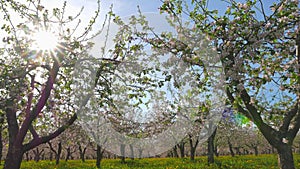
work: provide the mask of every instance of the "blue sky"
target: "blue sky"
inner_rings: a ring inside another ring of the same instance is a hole
[[[112,3],[114,4],[116,13],[122,16],[130,15],[131,14],[136,12],[136,7],[140,5],[142,12],[156,12],[160,11],[158,9],[161,4],[162,4],[160,0],[103,0],[101,1],[104,6],[104,8],[108,6]],[[225,11],[228,5],[227,3],[221,0],[209,0],[209,8],[211,9],[215,9],[219,10],[221,14]],[[279,0],[263,0],[263,3],[266,10],[269,10],[269,6],[273,4],[275,2],[279,2]],[[235,1],[241,2],[245,2],[245,0],[237,0]],[[95,0],[87,0],[90,2],[95,2]],[[81,1],[76,1],[79,2]]]
[[[159,8],[162,3],[160,0],[101,0],[101,17],[97,20],[98,26],[102,25],[103,21],[105,15],[109,10],[110,5],[113,4],[113,9],[116,14],[122,17],[128,16],[137,13],[137,6],[140,6],[141,12],[152,12],[157,13],[159,12]],[[97,8],[97,0],[67,0],[67,15],[76,15],[82,6],[84,10],[81,17],[81,19],[84,26],[94,14],[94,12]],[[218,9],[221,14],[226,10],[227,6],[226,2],[222,2],[222,0],[210,0],[209,7],[211,9]],[[62,7],[64,1],[60,0],[50,0],[52,1],[41,0],[41,2],[46,8],[51,9],[57,7]],[[273,3],[279,0],[263,0],[266,10],[269,10],[269,6]],[[17,23],[21,19],[18,17],[12,17]],[[0,23],[3,23],[2,18],[0,16]],[[22,2],[25,2],[25,0],[18,0]],[[242,2],[245,0],[236,0]],[[0,34],[2,34],[1,29]]]
[[[111,4],[113,4],[113,10],[118,16],[125,17],[137,13],[137,6],[139,6],[142,12],[150,12],[159,13],[159,8],[162,4],[161,0],[101,0],[101,16],[98,20],[98,26],[102,25],[104,16],[109,10]],[[71,13],[77,14],[75,13],[83,6],[85,7],[82,18],[83,21],[88,21],[93,14],[97,7],[97,0],[67,0],[68,4],[70,5]],[[228,4],[222,0],[209,0],[209,8],[218,10],[220,15],[224,14],[224,13],[227,8]],[[279,0],[263,0],[265,10],[267,14],[271,12],[269,6],[275,2],[279,2]],[[44,0],[43,2],[46,4],[50,4],[50,6],[56,6],[63,1],[55,0],[48,1]],[[235,0],[241,2],[245,2],[245,0]],[[76,8],[78,10],[72,10]],[[257,17],[262,17],[261,15]],[[189,1],[191,0],[186,0]]]
[[[110,5],[113,4],[113,9],[116,14],[122,17],[123,17],[137,13],[137,6],[139,6],[142,12],[159,12],[159,8],[162,3],[160,0],[101,0],[101,10],[102,15],[101,20],[105,14],[109,9]],[[85,8],[84,13],[83,11],[84,17],[88,18],[93,13],[97,6],[96,0],[67,0],[68,4],[71,5],[71,9],[80,9],[80,7],[84,6]],[[220,11],[220,14],[223,14],[226,9],[228,5],[227,3],[221,0],[210,0],[209,3],[209,8],[212,9],[216,9]],[[269,6],[275,2],[278,2],[278,0],[263,0],[264,5],[265,9],[266,10],[270,12]],[[44,0],[43,3],[48,4],[50,5],[48,6],[59,6],[57,5],[63,2],[58,0],[54,0],[48,1]],[[239,2],[243,2],[246,0],[236,0]]]

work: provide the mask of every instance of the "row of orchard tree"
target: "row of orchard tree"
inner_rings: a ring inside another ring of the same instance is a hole
[[[226,103],[253,122],[263,137],[278,153],[278,164],[281,169],[294,169],[294,164],[292,147],[300,126],[299,94],[299,65],[300,61],[299,10],[297,0],[282,0],[270,6],[266,6],[262,0],[247,0],[243,3],[232,0],[226,2],[228,6],[224,14],[218,14],[218,10],[210,10],[209,2],[204,0],[198,1],[167,0],[163,2],[160,8],[161,12],[169,15],[169,22],[182,36],[174,38],[171,34],[163,34],[152,32],[145,19],[142,15],[138,18],[131,18],[131,22],[127,25],[111,12],[107,16],[107,20],[116,22],[121,28],[115,40],[115,48],[111,51],[114,55],[110,58],[103,58],[98,64],[97,79],[93,82],[93,86],[98,94],[96,104],[114,106],[119,102],[113,102],[110,96],[113,91],[110,80],[103,76],[113,72],[122,59],[127,58],[145,49],[143,45],[150,45],[159,54],[170,53],[183,61],[192,68],[198,66],[203,73],[204,78],[199,78],[198,91],[206,91],[211,89],[211,78],[200,56],[195,54],[200,51],[197,45],[197,38],[206,38],[216,50],[220,59],[219,67],[223,70]],[[88,59],[86,51],[94,44],[88,42],[94,35],[90,33],[99,13],[99,8],[81,33],[76,25],[80,24],[79,15],[73,16],[66,16],[66,3],[60,8],[49,9],[39,1],[3,1],[0,8],[5,20],[1,27],[4,34],[3,41],[6,47],[1,47],[0,54],[0,87],[1,131],[6,133],[8,146],[4,165],[4,169],[19,169],[24,155],[28,152],[34,152],[40,154],[36,148],[43,144],[51,145],[70,126],[77,120],[78,107],[73,96],[76,94],[72,78],[75,64],[79,59]],[[40,29],[50,30],[54,25],[58,28],[59,44],[56,49],[45,51],[31,48],[33,41],[31,34]],[[169,81],[172,75],[162,81],[156,82],[140,74],[138,81],[147,86],[161,86],[164,82]],[[122,129],[122,113],[107,112],[111,118],[116,120],[115,128]],[[232,156],[238,148],[229,140],[233,137],[229,133],[226,137]],[[129,98],[140,98],[145,90],[138,90],[131,86],[130,90],[141,92],[137,94],[130,93]],[[188,44],[180,43],[186,37],[194,37],[196,41]],[[211,103],[201,107],[200,113],[210,109]],[[184,24],[181,18],[188,18],[190,25]],[[142,31],[132,31],[136,26],[142,26]],[[208,146],[211,153],[218,146]],[[148,37],[144,32],[150,32],[156,36]],[[181,83],[174,82],[175,88],[180,88]],[[152,128],[152,132],[157,132],[150,123],[146,127]],[[119,94],[130,88],[126,88],[114,93]],[[144,74],[151,74],[151,71],[144,71]],[[142,40],[143,44],[137,44],[138,40]],[[168,126],[170,120],[163,124]],[[72,21],[75,26],[70,28]],[[251,137],[246,135],[247,139]]]
[[[80,160],[84,163],[86,159],[96,159],[96,165],[100,167],[102,159],[114,159],[119,158],[125,162],[125,158],[116,155],[104,149],[86,136],[85,132],[80,129],[80,126],[73,125],[61,135],[55,139],[26,152],[23,157],[24,161],[34,160],[38,162],[41,160],[48,160],[52,161],[55,160],[56,164],[59,164],[60,160],[68,161],[69,160]],[[277,152],[266,140],[261,134],[260,132],[250,126],[239,126],[235,123],[230,123],[222,121],[215,133],[211,138],[213,142],[212,152],[214,156],[230,155],[231,157],[245,155],[273,154]],[[162,154],[157,155],[156,157],[174,157],[181,158],[188,157],[192,162],[196,156],[209,156],[209,142],[199,143],[198,138],[190,134],[170,150]],[[293,153],[300,153],[300,139],[298,136],[292,148],[293,148]],[[6,146],[8,141],[6,136],[3,133],[4,138],[2,142],[4,148],[1,152],[5,155],[7,152]],[[130,159],[140,158],[138,155],[134,154]],[[213,163],[213,156],[211,160],[207,163]]]

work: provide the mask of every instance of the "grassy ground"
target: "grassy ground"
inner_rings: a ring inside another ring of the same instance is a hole
[[[141,159],[129,160],[128,158],[126,164],[121,164],[120,160],[104,159],[101,164],[102,169],[274,169],[278,168],[277,165],[277,155],[264,155],[254,156],[250,155],[248,156],[239,156],[235,157],[223,156],[216,158],[216,163],[212,165],[208,166],[206,157],[197,157],[195,162],[191,162],[188,158],[181,159],[173,158],[154,158]],[[22,163],[21,169],[95,169],[95,160],[87,160],[84,164],[79,160],[71,160],[66,162],[62,160],[60,165],[56,166],[54,161],[41,161],[37,163],[33,161],[25,162]],[[296,168],[300,168],[300,155],[295,155],[295,162]]]

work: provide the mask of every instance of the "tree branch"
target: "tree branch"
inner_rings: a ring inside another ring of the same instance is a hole
[[[21,145],[31,124],[32,122],[38,115],[41,111],[45,105],[51,93],[52,88],[59,70],[59,64],[57,60],[55,60],[53,64],[53,66],[47,81],[46,84],[45,88],[42,91],[41,97],[40,98],[38,102],[33,109],[30,114],[31,115],[26,115],[24,122],[23,122],[19,131],[16,138],[16,144],[17,144]]]
[[[279,131],[283,132],[287,132],[288,130],[292,119],[294,118],[298,111],[298,103],[296,103],[295,107],[293,109],[286,113],[286,114],[283,120],[283,124],[280,126]]]
[[[300,113],[298,109],[297,114],[294,121],[292,121],[292,125],[290,126],[293,126],[289,129],[288,134],[287,133],[289,140],[290,138],[290,143],[292,143],[292,142],[296,136],[299,130],[300,126]]]
[[[31,117],[30,116],[30,112],[32,103],[33,95],[34,85],[35,81],[34,83],[35,76],[31,76],[31,90],[28,97],[27,106],[25,111],[26,117],[27,118]]]
[[[264,20],[267,21],[267,15],[265,13],[264,6],[262,0],[259,0],[261,8],[261,11],[264,17]]]
[[[249,112],[244,109],[240,104],[236,104],[237,106],[238,111],[242,113],[244,115],[249,119],[251,119],[251,121],[253,121],[252,117]],[[226,88],[226,93],[228,98],[232,105],[235,103],[235,99],[232,92],[231,93],[229,87]]]
[[[253,121],[257,126],[268,141],[272,146],[276,146],[280,144],[278,143],[282,143],[282,137],[278,131],[277,131],[273,128],[265,123],[262,119],[256,108],[250,103],[250,97],[245,88],[244,87],[241,91],[241,97],[247,109],[251,115],[253,119]]]
[[[35,129],[34,130],[32,123],[29,128],[30,131],[34,139],[39,137],[38,134]]]
[[[57,129],[56,131],[52,133],[47,136],[41,137],[34,139],[28,143],[24,145],[24,152],[25,152],[41,144],[42,144],[46,143],[55,138],[63,132],[71,125],[72,125],[77,118],[77,114],[75,113],[69,120],[66,124]]]

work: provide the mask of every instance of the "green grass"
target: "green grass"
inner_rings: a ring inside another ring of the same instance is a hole
[[[121,164],[120,160],[106,159],[102,160],[102,169],[259,169],[277,169],[277,155],[262,155],[256,156],[248,155],[246,156],[236,156],[238,157],[223,156],[216,158],[216,163],[212,165],[208,166],[206,157],[197,157],[194,163],[187,158],[182,159],[178,158],[153,158],[137,159],[133,160],[127,159],[125,164]],[[26,162],[22,162],[21,169],[96,169],[95,164],[95,160],[87,160],[84,164],[79,160],[71,160],[66,163],[63,159],[58,166],[55,165],[55,161],[49,161],[45,160],[37,163],[33,161]],[[300,155],[295,155],[294,157],[296,168],[300,168]]]

